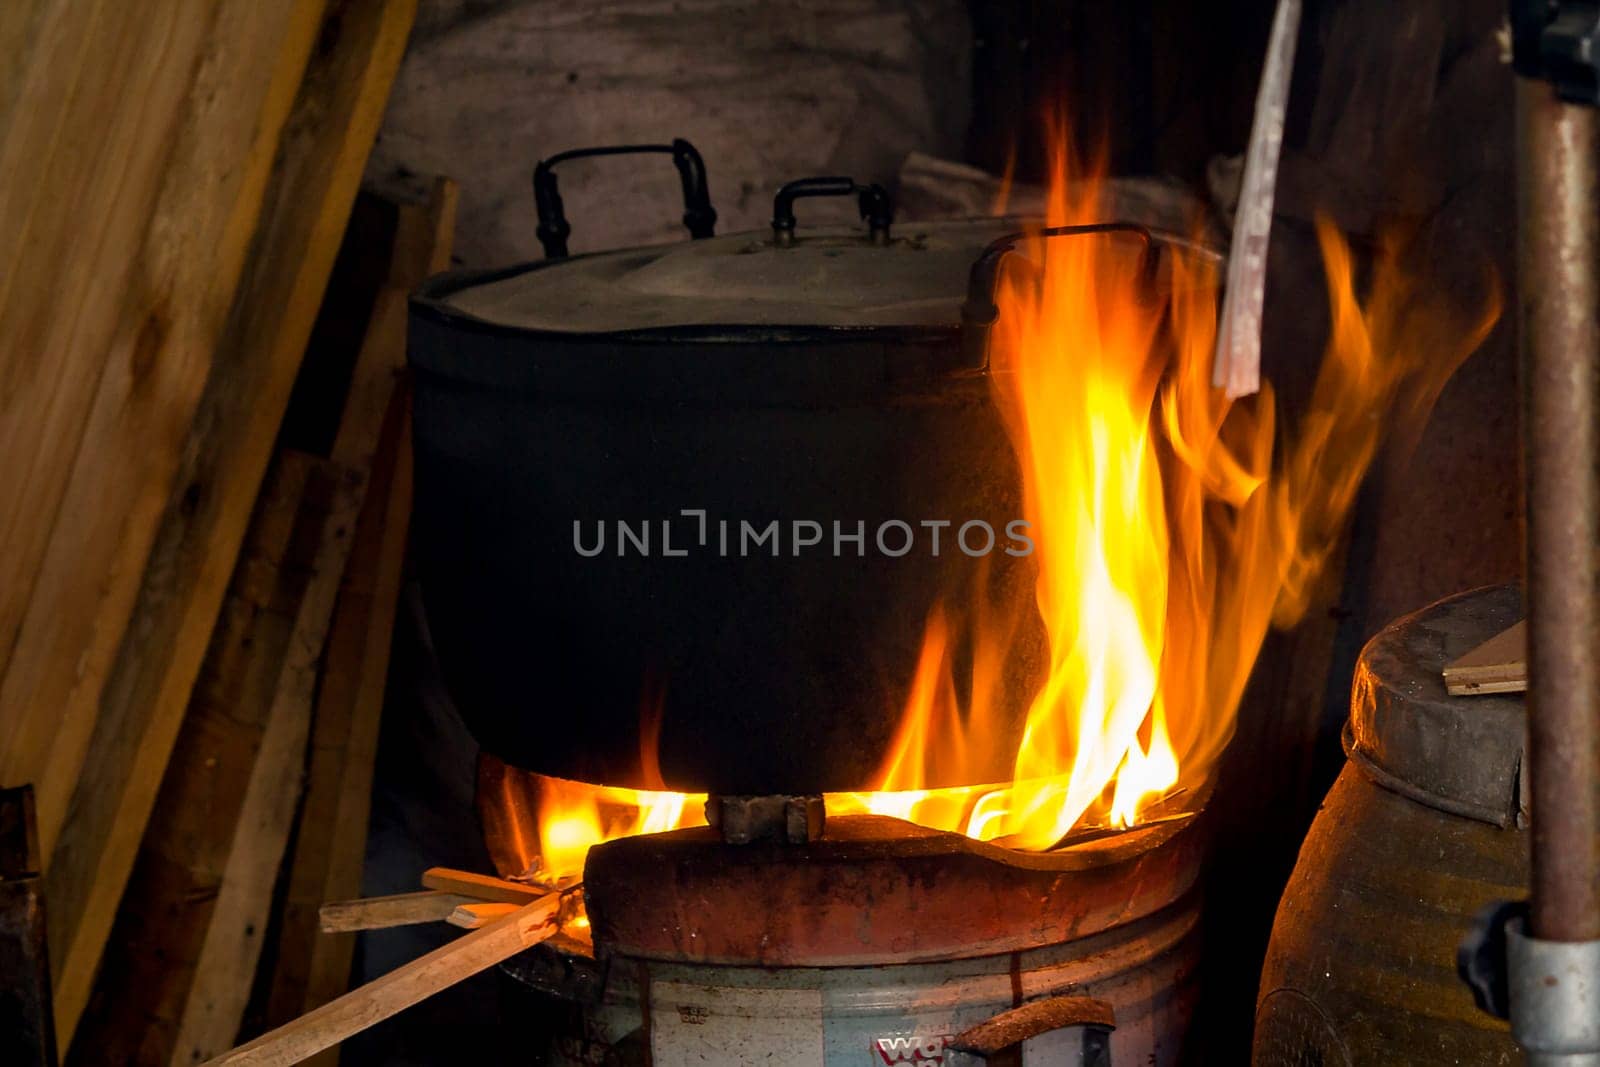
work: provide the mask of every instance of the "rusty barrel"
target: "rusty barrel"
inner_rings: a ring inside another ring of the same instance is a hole
[[[1455,951],[1479,910],[1494,901],[1524,897],[1528,874],[1527,812],[1521,779],[1525,725],[1523,699],[1515,694],[1450,697],[1443,688],[1442,668],[1523,617],[1519,590],[1507,585],[1460,594],[1402,618],[1372,639],[1363,651],[1354,678],[1351,715],[1343,737],[1348,760],[1307,836],[1277,912],[1260,985],[1252,1061],[1258,1067],[1471,1064],[1481,1067],[1522,1062],[1505,1024],[1480,1011],[1456,973]]]

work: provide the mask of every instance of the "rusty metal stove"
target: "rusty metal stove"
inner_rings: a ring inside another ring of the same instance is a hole
[[[582,884],[592,939],[583,939],[581,925],[513,960],[505,969],[528,985],[576,1006],[550,1052],[553,1064],[781,1064],[826,1067],[903,1064],[1175,1064],[1197,993],[1198,897],[1195,888],[1205,833],[1187,819],[1087,839],[1049,853],[1023,852],[873,814],[824,818],[820,797],[714,798],[707,804],[713,825],[611,841],[590,850]]]

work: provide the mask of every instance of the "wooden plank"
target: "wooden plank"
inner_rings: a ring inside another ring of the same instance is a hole
[[[84,769],[54,851],[47,883],[58,1036],[68,1039],[83,1007],[209,638],[328,274],[413,20],[416,0],[335,0],[288,123],[248,263],[195,419],[128,627],[105,685]]]
[[[1452,695],[1475,695],[1526,691],[1528,685],[1526,641],[1526,620],[1517,623],[1481,644],[1443,669],[1443,676],[1447,692]]]
[[[103,1062],[166,1063],[228,857],[248,780],[327,514],[335,467],[327,461],[301,453],[281,453],[260,501],[166,775],[104,955],[91,1004],[79,1025],[78,1046]]]
[[[299,801],[318,666],[365,488],[364,474],[342,467],[329,514],[276,682],[264,732],[249,773],[239,817],[180,1022],[171,1063],[188,1064],[207,1059],[229,1046],[237,1034],[259,957],[278,869],[284,856]]]
[[[228,863],[183,1014],[172,1062],[180,1066],[210,1058],[230,1046],[239,1032],[268,925],[279,866],[283,863],[301,798],[301,777],[307,760],[319,668],[387,414],[391,411],[404,361],[406,307],[404,291],[391,287],[380,294],[357,360],[332,451],[332,461],[349,474],[346,494],[337,498],[313,576],[305,592],[255,764],[252,769]],[[454,221],[455,185],[441,182],[428,216],[448,232]],[[399,427],[399,407],[390,424]],[[402,210],[402,221],[418,214]]]
[[[477,929],[518,910],[519,905],[507,903],[489,902],[467,902],[456,907],[446,919],[449,924],[464,929]]]
[[[134,258],[125,294],[117,301],[96,381],[86,390],[84,418],[60,431],[75,433],[65,466],[42,461],[35,475],[51,480],[57,502],[41,554],[8,551],[7,565],[28,566],[33,586],[0,682],[0,721],[14,724],[0,747],[0,780],[32,780],[39,800],[40,836],[48,855],[63,821],[93,728],[101,690],[128,619],[184,442],[244,267],[278,142],[306,68],[326,0],[262,5],[254,0],[221,0],[199,48],[193,77],[149,217],[122,255]],[[110,168],[102,158],[84,164]]]
[[[322,887],[323,899],[361,892],[369,825],[373,783],[389,670],[391,645],[403,581],[413,496],[413,461],[410,414],[410,395],[407,389],[397,399],[399,427],[396,461],[387,508],[381,517],[383,529],[360,661],[349,706],[349,725],[334,812],[330,820],[335,830],[328,852]],[[319,941],[312,962],[309,1008],[348,988],[350,965],[349,948],[340,949]]]
[[[330,455],[337,461],[359,466],[369,466],[379,439],[378,429],[388,409],[389,383],[404,370],[409,294],[428,275],[449,262],[460,187],[447,177],[435,181],[426,209],[407,208],[400,211],[389,277],[377,298],[349,388],[349,397]]]
[[[410,294],[432,275],[445,271],[451,264],[460,192],[458,182],[442,175],[433,181],[425,209],[402,212],[399,217],[387,285]]]
[[[298,1063],[405,1009],[550,937],[558,929],[554,922],[560,903],[558,894],[549,894],[408,964],[254,1040],[208,1061],[215,1065],[250,1065],[254,1067],[274,1067]]]
[[[409,442],[402,441],[406,398],[397,393],[385,426],[386,447],[381,447],[333,620],[316,699],[306,791],[297,824],[285,895],[276,925],[278,932],[266,1012],[268,1026],[293,1018],[346,990],[353,942],[320,936],[318,915],[324,901],[359,895],[377,730],[409,519],[410,492],[396,493],[396,478],[404,473],[409,491]],[[336,988],[315,1003],[307,1003],[308,986],[318,953],[345,960]],[[356,723],[358,700],[363,702],[360,724]],[[329,879],[337,860],[340,878]],[[406,508],[395,514],[401,495]]]
[[[425,890],[417,892],[326,903],[319,910],[320,931],[325,934],[352,932],[447,920],[459,905],[473,903],[472,898],[438,891]]]
[[[408,538],[412,493],[409,391],[397,391],[386,415],[371,487],[337,609],[318,695],[307,791],[296,837],[266,1013],[268,1024],[285,1022],[347,990],[354,944],[349,940],[318,937],[317,913],[322,901],[354,896],[360,892],[378,733],[388,673],[389,653]],[[401,209],[388,287],[406,292],[448,261],[457,200],[456,183],[441,179],[426,207]],[[369,361],[399,369],[405,345],[405,321],[388,310],[373,317],[369,332],[391,355]]]
[[[436,867],[427,869],[422,875],[421,884],[426,888],[469,896],[484,902],[524,903],[542,896],[545,891],[530,885],[513,882],[487,875],[447,868]]]

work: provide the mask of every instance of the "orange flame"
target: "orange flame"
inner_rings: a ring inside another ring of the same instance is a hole
[[[1341,236],[1324,220],[1318,227],[1332,313],[1332,331],[1311,401],[1293,436],[1280,439],[1272,391],[1233,403],[1209,384],[1216,325],[1216,266],[1204,257],[1171,246],[1161,295],[1152,299],[1140,278],[1140,242],[1114,235],[1030,239],[1020,250],[1033,267],[1003,272],[991,352],[991,386],[1018,455],[1037,572],[1034,603],[946,605],[933,611],[894,743],[869,791],[829,795],[829,814],[873,812],[1033,850],[1052,847],[1077,825],[1132,826],[1155,801],[1204,785],[1232,733],[1239,700],[1269,625],[1290,626],[1307,611],[1387,426],[1419,430],[1449,374],[1479,345],[1499,315],[1495,296],[1472,322],[1463,323],[1416,277],[1402,268],[1398,242],[1380,245],[1366,302],[1357,300],[1353,256]],[[701,798],[541,780],[538,853],[546,871],[576,873],[591,843],[702,822]],[[1027,712],[1009,784],[933,787],[981,775],[1005,733],[999,698],[1019,620],[1035,610],[1049,638],[1048,665]],[[1049,226],[1098,222],[1103,181],[1068,182],[1064,151],[1052,174]],[[973,664],[958,684],[951,649],[970,642]]]
[[[480,765],[478,805],[493,863],[504,877],[529,877],[545,885],[567,885],[580,877],[589,848],[610,840],[704,824],[704,796],[664,790],[645,790],[597,785],[539,775],[486,759]]]

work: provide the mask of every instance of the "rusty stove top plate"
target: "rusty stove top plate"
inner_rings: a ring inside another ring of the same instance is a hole
[[[957,959],[1016,951],[1081,937],[1148,915],[1182,897],[1195,883],[1204,836],[1194,822],[1158,824],[1053,853],[1020,852],[883,816],[861,815],[828,818],[822,838],[805,844],[759,843],[730,847],[707,827],[616,840],[590,850],[583,882],[596,949],[643,959],[753,966],[836,966]]]

